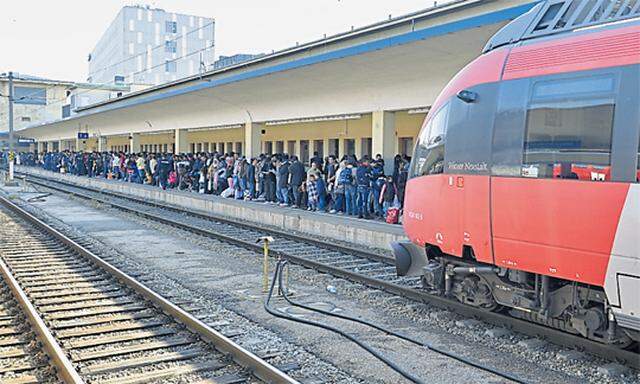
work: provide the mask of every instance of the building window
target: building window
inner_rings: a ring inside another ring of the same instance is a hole
[[[166,21],[165,24],[165,29],[166,33],[176,33],[177,31],[177,22],[173,21]]]
[[[367,156],[370,158],[372,157],[372,138],[362,138],[361,141],[361,152],[360,156],[362,157]]]
[[[169,41],[165,41],[165,52],[174,53],[176,53],[177,43],[176,41],[170,40]]]
[[[309,141],[307,140],[300,140],[300,161],[301,161],[306,164],[309,160]]]
[[[21,122],[31,122],[31,118],[28,116],[22,116],[21,118]]]
[[[333,155],[337,157],[339,156],[339,139],[329,139],[328,142],[328,155]]]
[[[133,55],[135,51],[134,43],[129,43],[128,46],[128,50],[129,54]]]
[[[344,139],[344,148],[345,154],[351,156],[355,155],[355,139]]]
[[[129,22],[129,31],[134,31],[135,29],[135,23],[133,19],[130,19]]]
[[[170,72],[172,73],[176,72],[177,68],[177,65],[175,61],[165,61],[165,72]]]
[[[37,87],[23,87],[16,86],[14,89],[14,103],[19,104],[42,105],[46,105],[46,89]]]
[[[413,148],[413,138],[411,137],[402,137],[398,139],[399,143],[398,146],[400,155],[411,155]]]

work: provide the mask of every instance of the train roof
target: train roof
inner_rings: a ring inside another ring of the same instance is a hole
[[[548,0],[538,4],[528,12],[514,20],[499,31],[492,37],[483,49],[483,54],[501,46],[515,43],[524,40],[563,33],[578,29],[616,22],[640,17],[640,0]]]

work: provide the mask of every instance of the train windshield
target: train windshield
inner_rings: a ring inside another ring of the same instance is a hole
[[[449,102],[437,111],[420,133],[413,158],[413,164],[411,170],[411,177],[443,173],[444,169],[444,158],[446,130],[448,118],[449,106]]]

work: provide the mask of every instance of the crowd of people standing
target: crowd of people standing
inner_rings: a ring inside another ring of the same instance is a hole
[[[396,155],[390,172],[385,172],[385,162],[380,154],[370,159],[367,155],[358,160],[354,155],[347,155],[340,159],[333,155],[323,158],[316,153],[305,165],[297,156],[285,154],[262,155],[249,159],[236,153],[207,153],[187,154],[153,153],[126,154],[122,152],[65,152],[31,153],[22,153],[18,162],[25,165],[40,166],[49,171],[91,177],[100,177],[156,186],[161,188],[193,191],[198,193],[219,195],[228,198],[260,201],[314,211],[342,214],[364,218],[388,219],[390,210],[397,217],[402,207],[410,160],[407,156]]]

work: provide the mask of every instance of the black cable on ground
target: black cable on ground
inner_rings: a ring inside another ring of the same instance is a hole
[[[285,263],[278,261],[271,285],[266,300],[265,298],[264,306],[265,310],[273,316],[325,329],[338,334],[350,340],[355,343],[404,377],[414,383],[419,384],[424,384],[424,382],[410,373],[406,371],[380,353],[376,351],[366,344],[353,336],[332,326],[314,321],[294,317],[274,309],[270,307],[270,302],[276,282],[278,280],[280,289],[282,290],[282,269]]]
[[[49,196],[53,193],[42,193],[42,194],[29,198],[25,201],[30,202],[41,202],[45,201],[44,198]]]
[[[522,384],[527,384],[527,381],[512,374],[500,371],[496,369],[474,361],[450,351],[437,347],[425,342],[420,341],[411,337],[365,320],[341,314],[335,313],[296,302],[289,298],[283,285],[282,278],[282,273],[278,273],[279,286],[283,297],[290,305],[294,306],[315,312],[365,325],[385,333],[399,338],[419,346],[424,347],[432,351],[459,361],[470,366],[483,370],[509,380]],[[278,262],[281,270],[287,264],[287,260]],[[276,274],[274,274],[274,279],[276,278]]]

